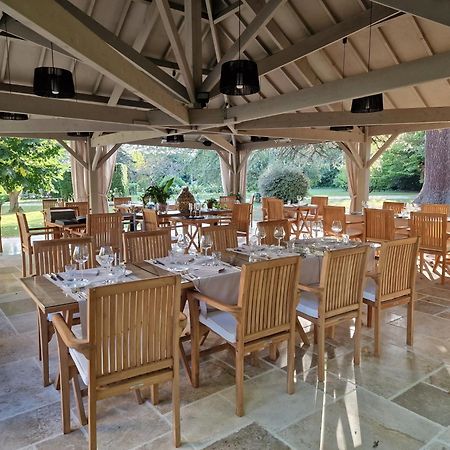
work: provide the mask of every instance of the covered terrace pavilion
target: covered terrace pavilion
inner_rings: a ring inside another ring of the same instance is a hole
[[[0,0],[1,20],[0,111],[28,115],[28,120],[0,120],[0,135],[57,139],[71,155],[75,201],[89,200],[91,213],[107,211],[106,197],[117,153],[123,143],[217,151],[221,164],[223,192],[246,192],[246,165],[252,150],[327,141],[338,142],[346,157],[352,211],[361,211],[362,203],[368,199],[370,167],[402,132],[448,128],[450,119],[450,3],[443,0],[233,0]],[[201,361],[203,385],[194,390],[185,375],[181,375],[182,444],[186,448],[407,448],[450,449],[450,292],[448,283],[442,287],[418,275],[414,348],[405,346],[406,308],[400,305],[383,315],[383,356],[373,357],[373,331],[363,330],[361,367],[352,365],[352,327],[340,325],[326,343],[327,367],[325,383],[317,382],[317,346],[297,344],[296,393],[288,398],[284,389],[286,359],[283,354],[274,362],[264,354],[245,366],[246,416],[234,416],[234,361],[225,350]],[[19,256],[0,256],[0,446],[5,449],[32,448],[87,447],[87,429],[74,420],[71,434],[62,435],[58,392],[51,386],[43,389],[36,349],[35,306],[20,284]],[[170,390],[162,385],[159,405],[137,405],[132,394],[98,402],[98,446],[112,448],[171,448],[170,417]],[[232,96],[220,94],[221,65],[239,57],[257,62],[260,90],[256,95]],[[53,65],[72,72],[76,94],[71,100],[38,96],[33,93],[33,72],[36,67]],[[383,93],[384,111],[352,114],[351,99]],[[51,340],[51,377],[57,376],[56,339]],[[167,136],[184,136],[183,143],[167,143]],[[378,148],[371,144],[377,136]],[[371,37],[369,68],[369,33]]]

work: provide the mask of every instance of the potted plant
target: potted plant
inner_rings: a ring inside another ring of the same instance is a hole
[[[219,202],[214,198],[210,198],[206,200],[207,208],[209,209],[218,208],[219,206]]]
[[[162,181],[158,184],[151,185],[147,188],[142,197],[144,208],[150,200],[151,201],[158,204],[161,211],[165,211],[167,208],[167,202],[173,192],[172,187],[175,178],[171,178],[165,181]]]

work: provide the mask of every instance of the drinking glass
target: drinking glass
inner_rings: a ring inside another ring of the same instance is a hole
[[[79,267],[81,271],[81,275],[83,275],[85,264],[88,261],[89,257],[89,248],[88,244],[77,244],[79,245],[75,245],[73,253],[73,260],[79,264]]]
[[[201,237],[200,244],[201,250],[204,251],[204,255],[207,256],[208,252],[209,249],[212,248],[212,240],[210,236],[208,235],[204,235]]]
[[[256,230],[255,235],[257,236],[258,240],[258,245],[261,246],[262,242],[262,241],[266,236],[266,232],[264,228],[262,227],[257,227]]]
[[[312,227],[313,233],[315,238],[318,238],[323,232],[323,225],[321,221],[320,220],[318,221],[314,221],[312,225]]]
[[[301,196],[297,196],[297,205],[300,205],[302,201],[302,197]]]
[[[220,265],[221,259],[222,259],[222,255],[220,251],[216,251],[212,252],[213,261],[213,265],[216,266]]]
[[[366,201],[362,201],[362,202],[361,204],[363,209],[364,209],[368,208],[368,202]]]
[[[194,204],[193,203],[189,203],[188,207],[189,209],[189,216],[193,216],[194,206]]]
[[[186,249],[189,247],[189,240],[187,236],[183,234],[179,234],[177,240],[177,244],[178,248],[183,252],[181,253],[186,253]]]
[[[278,241],[278,247],[282,248],[281,247],[281,239],[283,239],[285,235],[285,231],[283,226],[276,226],[274,230],[274,236]]]
[[[111,246],[102,246],[99,251],[99,253],[96,257],[97,262],[98,262],[103,269],[110,271],[115,258],[115,254]]]
[[[336,220],[332,222],[331,230],[336,234],[340,234],[341,233],[343,229],[341,221],[337,220]]]
[[[111,266],[111,273],[113,280],[111,280],[111,283],[116,282],[120,282],[122,279],[126,274],[126,267],[125,263],[118,260],[117,260],[115,264]]]
[[[66,279],[67,282],[70,282],[75,280],[76,271],[77,267],[76,264],[66,264],[65,267],[65,273],[67,274]]]

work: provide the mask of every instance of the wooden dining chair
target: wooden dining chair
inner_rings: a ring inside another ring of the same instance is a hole
[[[396,214],[400,214],[402,211],[406,206],[407,205],[403,202],[398,202],[384,201],[382,207],[383,210],[388,209],[393,211],[395,215]]]
[[[88,268],[95,265],[91,238],[86,237],[84,238],[60,239],[36,241],[33,245],[33,250],[36,275],[41,275],[53,273],[64,272],[66,264],[70,264],[72,260],[72,256],[75,245],[87,244],[89,248],[89,258],[86,264]],[[39,353],[39,359],[42,365],[43,382],[44,386],[50,385],[49,374],[49,344],[54,332],[51,320],[51,315],[46,315],[37,307],[37,313]],[[75,315],[75,324],[77,318]]]
[[[445,214],[446,216],[450,216],[450,205],[448,204],[435,204],[425,203],[421,205],[421,212],[426,213],[434,213]]]
[[[237,236],[244,236],[247,244],[249,239],[250,221],[251,204],[247,203],[235,203],[233,206],[230,225],[234,226],[237,231]]]
[[[275,344],[288,340],[287,390],[290,395],[295,391],[294,378],[296,315],[295,310],[297,302],[297,284],[299,276],[300,257],[295,256],[243,265],[240,280],[239,293],[237,305],[225,304],[195,291],[188,291],[190,312],[192,343],[191,357],[193,386],[199,387],[199,358],[200,324],[207,327],[234,348],[236,365],[236,414],[240,416],[244,415],[244,355]],[[205,314],[199,312],[198,301],[217,309]]]
[[[236,195],[227,195],[225,196],[220,196],[219,199],[219,204],[221,208],[226,209],[232,210],[235,203],[236,203],[237,199]]]
[[[355,248],[336,250],[325,253],[323,260],[319,287],[299,284],[300,296],[297,308],[297,315],[313,323],[315,328],[314,332],[317,337],[318,349],[318,381],[324,381],[325,336],[325,329],[355,318],[354,347],[354,365],[360,365],[361,318],[362,308],[362,298],[369,246],[363,245]]]
[[[96,254],[102,246],[111,246],[115,252],[121,252],[122,220],[122,215],[119,213],[101,213],[97,214],[88,214],[86,224],[86,235],[93,238],[94,250]]]
[[[77,215],[82,216],[87,216],[89,212],[89,203],[86,201],[81,201],[77,202],[73,201],[75,202],[65,202],[65,207],[74,208],[72,209],[77,209]]]
[[[157,389],[157,385],[168,381],[172,382],[172,405],[173,441],[176,448],[180,445],[179,350],[179,338],[186,319],[180,312],[180,277],[169,276],[105,286],[90,289],[87,301],[86,339],[76,337],[59,314],[54,316],[52,320],[57,333],[61,382],[61,405],[63,430],[64,434],[70,433],[70,402],[69,381],[80,375],[83,381],[88,387],[88,423],[89,449],[97,449],[96,416],[96,404],[98,400],[122,394],[148,386]],[[81,424],[86,425],[86,417],[80,391],[73,384]]]
[[[324,206],[323,225],[324,234],[327,236],[334,236],[337,234],[332,231],[332,223],[335,221],[340,221],[342,225],[342,234],[346,234],[352,239],[363,239],[363,230],[353,225],[347,225],[346,220],[345,207],[337,206]]]
[[[267,220],[281,220],[285,218],[284,209],[284,204],[283,200],[275,198],[272,198],[267,200]]]
[[[367,325],[371,328],[373,315],[375,314],[374,332],[375,344],[374,352],[375,356],[380,356],[381,350],[381,313],[385,309],[402,305],[407,305],[407,336],[406,341],[409,346],[413,345],[415,287],[417,257],[419,246],[419,237],[403,239],[382,243],[379,253],[379,260],[376,272],[369,274],[364,288],[363,301],[368,306],[367,317]]]
[[[127,204],[132,202],[132,197],[128,196],[126,197],[114,197],[113,200],[113,205],[115,209],[116,207],[122,205]]]
[[[58,205],[59,201],[58,199],[54,198],[49,198],[45,199],[42,199],[42,211],[44,211],[52,207],[56,207]]]
[[[261,202],[262,214],[263,220],[267,220],[268,206],[268,202],[273,199],[277,199],[274,197],[263,197],[261,198]]]
[[[257,222],[257,227],[264,230],[266,234],[265,238],[261,239],[261,243],[265,245],[278,245],[278,240],[274,236],[274,232],[276,227],[283,227],[285,231],[285,235],[283,239],[285,241],[289,241],[291,234],[291,227],[288,219],[283,219],[279,220],[269,220]]]
[[[433,269],[434,271],[441,262],[442,269],[440,277],[442,285],[445,283],[445,279],[448,263],[447,255],[450,253],[450,235],[448,232],[448,219],[446,214],[416,212],[412,212],[410,220],[410,235],[420,237],[419,253],[420,257],[420,271],[423,272],[425,260],[424,255],[431,254],[435,256],[435,263]]]
[[[27,218],[25,213],[17,212],[16,216],[18,223],[19,233],[21,244],[22,272],[22,276],[24,277],[33,273],[33,251],[32,238],[36,236],[42,236],[48,238],[53,238],[55,229],[52,227],[29,227]],[[28,259],[28,270],[27,267],[26,259]]]
[[[159,226],[157,213],[156,210],[147,208],[143,208],[142,212],[143,214],[143,229],[146,231],[150,231],[157,230]]]
[[[315,216],[315,220],[318,220],[323,217],[324,211],[324,206],[328,206],[328,202],[329,200],[328,196],[312,196],[311,199],[311,204],[317,206],[316,214]]]
[[[394,240],[395,236],[394,211],[389,209],[380,209],[364,208],[364,240],[368,242],[379,242],[377,243]]]
[[[201,236],[210,236],[212,243],[211,252],[220,251],[220,252],[224,251],[228,248],[236,248],[238,245],[237,235],[237,231],[235,227],[231,225],[220,225],[216,226],[202,227],[200,231]]]
[[[128,232],[123,234],[123,238],[124,258],[127,263],[134,263],[168,256],[169,252],[171,249],[171,237],[169,229],[157,229],[159,230],[147,231]]]

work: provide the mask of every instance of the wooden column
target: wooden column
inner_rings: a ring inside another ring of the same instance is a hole
[[[357,185],[356,208],[357,213],[362,211],[362,202],[367,202],[369,197],[370,169],[370,164],[371,138],[369,137],[366,128],[364,135],[364,142],[358,144],[358,153],[362,163],[362,167],[358,168]]]
[[[94,165],[94,160],[99,158],[95,158],[96,152],[101,150],[93,146],[92,148],[90,138],[87,143],[88,143],[88,183],[89,205],[91,213],[98,213],[103,212],[101,207],[98,201],[99,196],[98,181],[98,174]]]

